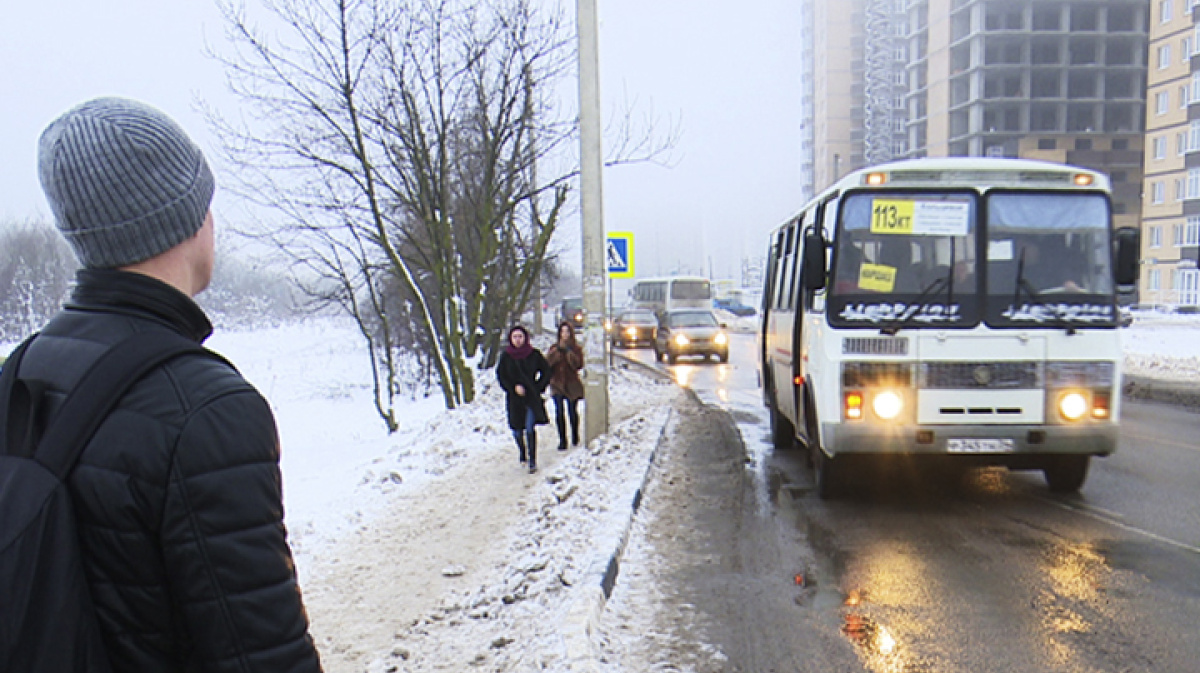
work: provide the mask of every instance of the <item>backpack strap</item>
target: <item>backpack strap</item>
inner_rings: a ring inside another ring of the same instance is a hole
[[[17,450],[29,436],[32,424],[32,408],[26,392],[17,388],[23,384],[16,376],[24,354],[37,335],[36,333],[30,336],[15,349],[0,368],[0,426],[5,430],[0,435],[0,455],[7,455]]]
[[[102,423],[132,385],[152,370],[177,356],[193,353],[225,360],[199,343],[174,333],[162,330],[152,330],[134,334],[111,347],[90,367],[67,397],[62,406],[48,425],[33,457],[64,481],[77,462],[82,451]]]

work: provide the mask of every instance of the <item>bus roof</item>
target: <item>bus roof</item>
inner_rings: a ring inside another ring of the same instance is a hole
[[[979,188],[1000,187],[1038,189],[1087,189],[1107,192],[1111,190],[1111,183],[1107,175],[1097,170],[1065,164],[1027,159],[983,157],[933,157],[893,161],[852,171],[808,201],[798,212],[803,213],[815,205],[847,190],[859,188],[871,189],[974,186]],[[772,236],[795,221],[799,215],[793,215],[771,232]],[[873,185],[867,181],[873,175],[881,176],[882,182]],[[1086,186],[1077,182],[1076,176],[1085,176]]]
[[[682,281],[696,281],[711,282],[708,278],[700,276],[676,275],[678,276],[665,276],[653,277],[637,278],[635,284],[655,282]]]
[[[900,186],[909,187],[968,184],[983,187],[997,186],[1045,189],[1066,189],[1089,188],[1101,190],[1111,189],[1108,176],[1097,170],[1064,164],[1026,159],[966,157],[939,157],[902,160],[859,169],[845,176],[825,192],[840,191],[858,187],[877,186],[884,188]],[[871,176],[881,176],[883,182],[876,184],[867,182]]]

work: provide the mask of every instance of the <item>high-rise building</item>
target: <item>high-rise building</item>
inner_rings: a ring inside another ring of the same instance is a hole
[[[1174,306],[1200,306],[1200,273],[1197,269],[1197,255],[1200,248],[1200,0],[1155,0],[1151,8],[1148,55],[1150,60],[1147,83],[1144,202],[1142,209],[1142,272],[1139,287],[1140,302]]]
[[[800,132],[800,164],[799,169],[801,202],[806,202],[816,193],[814,166],[814,44],[815,40],[814,25],[814,6],[811,0],[805,0],[799,4],[800,20],[799,60],[800,66],[799,81],[801,92],[799,116]]]
[[[812,57],[805,69],[806,87],[812,98],[811,115],[811,151],[814,188],[819,191],[850,171],[903,156],[906,151],[907,119],[905,110],[907,49],[906,0],[804,0],[801,11],[806,18],[804,39],[812,41]]]
[[[812,19],[804,37],[813,43],[811,70],[804,73],[811,86],[812,175],[818,191],[849,171],[892,158],[935,156],[989,156],[1030,158],[1068,163],[1104,171],[1112,179],[1114,226],[1141,227],[1142,216],[1160,221],[1142,233],[1148,268],[1176,258],[1170,276],[1143,274],[1142,291],[1166,288],[1182,291],[1171,302],[1196,296],[1195,262],[1200,225],[1200,104],[1188,113],[1183,100],[1200,99],[1200,60],[1193,67],[1191,53],[1200,47],[1192,16],[1200,0],[808,0]]]
[[[1142,156],[1145,120],[1148,3],[1144,0],[911,0],[909,4],[909,140],[911,156],[988,156],[1042,159],[1079,165],[1107,172],[1114,181],[1114,226],[1137,226],[1141,210]]]

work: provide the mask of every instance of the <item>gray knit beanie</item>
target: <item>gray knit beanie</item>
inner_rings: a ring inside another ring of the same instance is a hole
[[[65,113],[46,128],[39,141],[39,178],[58,226],[85,268],[116,268],[149,259],[192,237],[203,225],[214,191],[214,179],[201,151],[175,122],[158,110],[140,102],[118,98],[100,98],[82,104]]]

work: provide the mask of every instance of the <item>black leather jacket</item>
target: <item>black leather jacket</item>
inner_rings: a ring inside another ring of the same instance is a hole
[[[309,672],[321,669],[310,635],[283,523],[278,437],[267,401],[235,370],[216,359],[185,354],[149,374],[128,391],[88,445],[69,481],[75,504],[86,571],[114,672],[236,671]],[[200,308],[180,291],[141,274],[109,270],[82,270],[70,300],[33,343],[21,365],[20,377],[49,383],[53,411],[104,348],[135,332],[169,329],[201,342],[210,335],[212,327]]]

